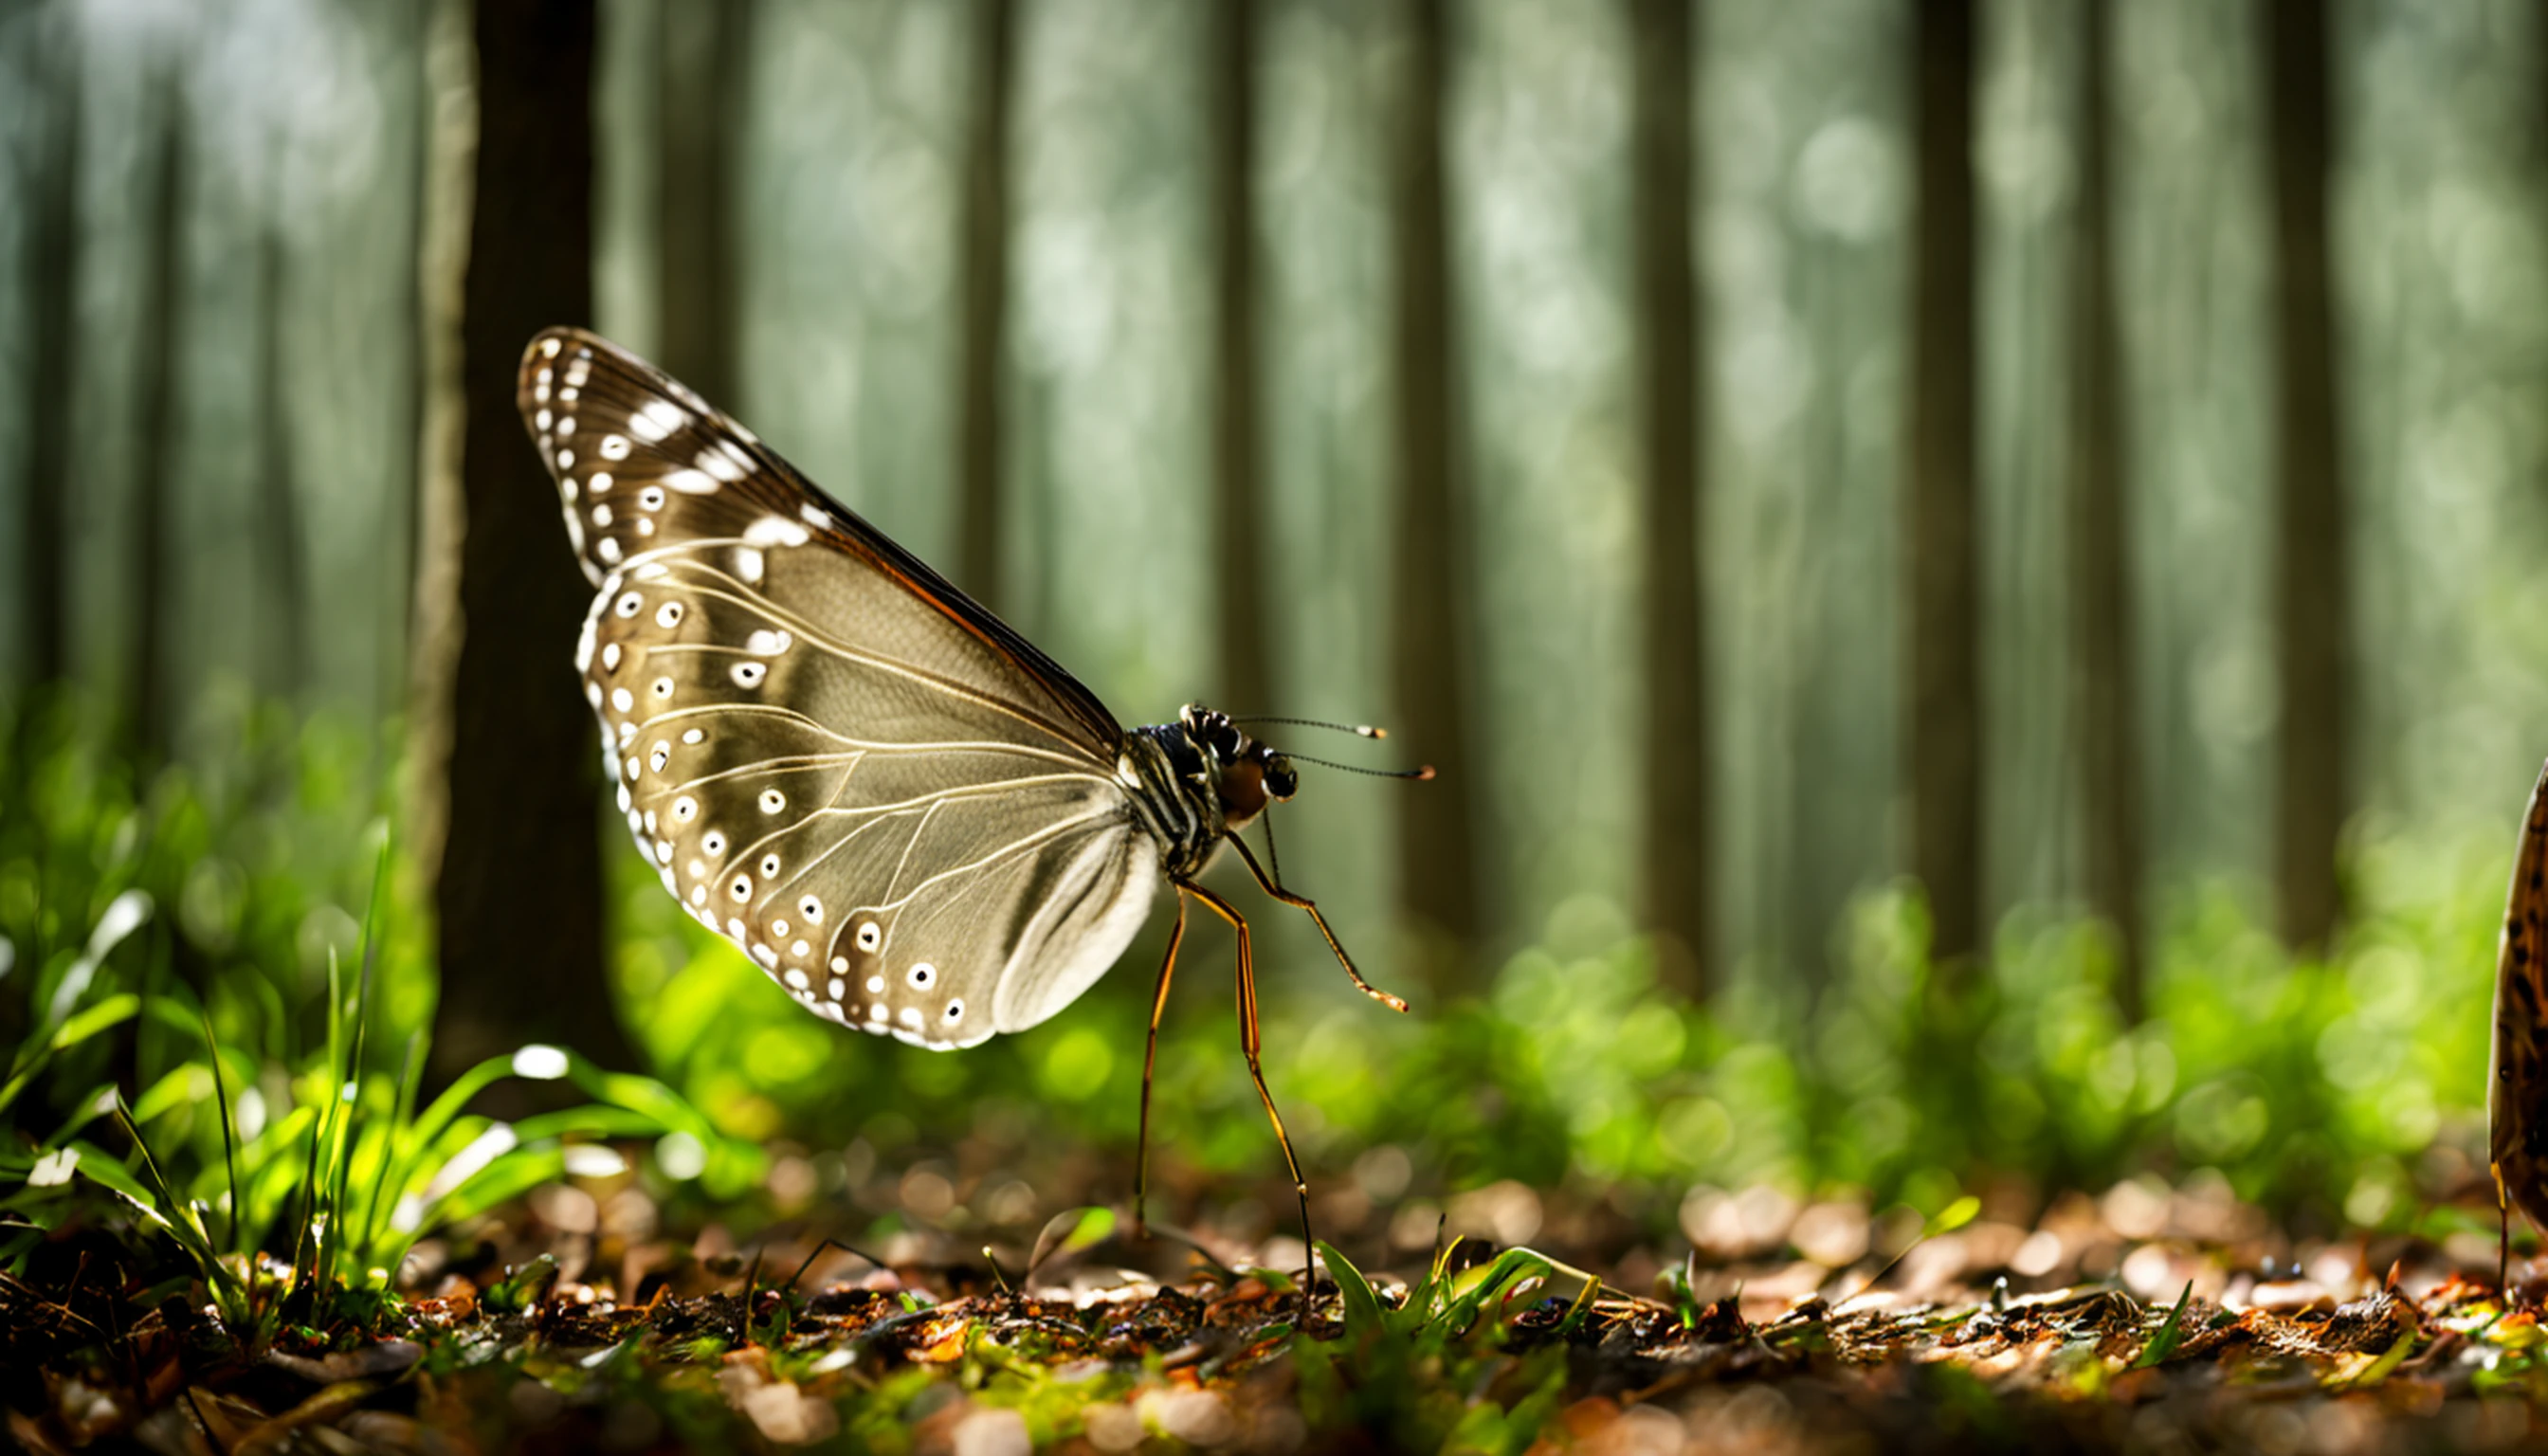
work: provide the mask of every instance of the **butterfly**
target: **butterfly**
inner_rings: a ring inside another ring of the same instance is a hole
[[[596,593],[574,652],[620,812],[663,884],[703,926],[734,943],[806,1010],[841,1025],[943,1050],[1034,1027],[1067,1006],[1116,963],[1165,885],[1176,893],[1176,919],[1155,983],[1143,1069],[1136,1223],[1142,1219],[1149,1100],[1157,1035],[1191,899],[1235,927],[1240,1043],[1308,1222],[1307,1185],[1262,1072],[1250,927],[1238,908],[1195,879],[1223,846],[1231,846],[1268,895],[1309,915],[1357,987],[1398,1011],[1407,1003],[1366,982],[1317,907],[1261,864],[1239,833],[1298,789],[1297,768],[1224,712],[1189,704],[1173,722],[1128,729],[1068,672],[883,533],[822,492],[743,426],[644,361],[584,330],[556,327],[531,340],[517,375],[517,406],[558,489],[568,536]]]
[[[2500,1228],[2499,1288],[2508,1267],[2509,1208],[2516,1204],[2536,1228],[2548,1230],[2548,965],[2542,958],[2548,952],[2548,766],[2544,769],[2529,800],[2508,890],[2493,1006],[2489,1080],[2490,1165],[2499,1198]]]

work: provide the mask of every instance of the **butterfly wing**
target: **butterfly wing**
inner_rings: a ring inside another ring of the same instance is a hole
[[[2544,768],[2528,805],[2508,892],[2493,1009],[2489,1085],[2490,1154],[2499,1187],[2540,1228],[2548,1230],[2548,964],[2541,958],[2548,950],[2548,768]]]
[[[936,1046],[961,1046],[1040,1022],[1087,988],[1137,933],[1162,873],[1157,850],[1117,770],[1123,729],[1090,691],[930,569],[822,493],[742,427],[646,363],[579,330],[549,330],[524,353],[518,405],[559,488],[571,539],[598,592],[577,654],[622,809],[642,851],[692,915],[738,945],[806,1007],[839,1022]]]

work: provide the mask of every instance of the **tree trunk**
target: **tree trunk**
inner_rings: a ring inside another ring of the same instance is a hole
[[[58,20],[46,51],[51,87],[26,246],[26,298],[28,302],[27,441],[18,584],[23,674],[30,685],[58,682],[69,671],[64,507],[70,492],[69,468],[78,338],[74,309],[78,286],[79,232],[78,197],[83,127],[82,53],[76,43],[76,25]]]
[[[443,980],[431,1046],[436,1080],[445,1080],[479,1059],[530,1041],[570,1045],[608,1064],[633,1062],[605,978],[593,722],[578,692],[571,652],[591,594],[558,522],[554,491],[516,416],[512,389],[521,348],[541,325],[588,320],[591,311],[593,0],[523,0],[476,9],[479,120],[460,339],[463,431],[459,445],[458,650],[449,688],[447,817],[435,874]]]
[[[667,4],[660,10],[658,236],[660,252],[661,365],[720,409],[738,409],[742,191],[755,15],[755,0],[722,0],[714,5]]]
[[[136,567],[131,587],[131,730],[136,748],[145,760],[164,760],[173,747],[171,598],[175,595],[172,513],[177,497],[178,364],[184,345],[183,247],[188,175],[188,112],[181,69],[173,60],[157,83],[158,127],[143,217],[144,258],[136,340],[136,483],[133,525],[137,534]]]
[[[1635,0],[1634,218],[1644,413],[1647,731],[1645,749],[1644,893],[1647,923],[1659,939],[1659,966],[1665,983],[1691,997],[1705,994],[1713,949],[1709,864],[1711,737],[1706,709],[1705,658],[1699,561],[1699,315],[1690,223],[1695,158],[1692,143],[1693,0]]]
[[[1970,0],[1924,0],[1914,7],[1916,202],[1913,247],[1907,579],[1911,592],[1908,736],[1912,871],[1926,890],[1933,922],[1932,956],[1950,986],[1962,983],[1965,965],[1982,950],[1981,708],[1977,593],[1974,184],[1970,158],[1974,61],[1974,7]]]
[[[308,683],[309,657],[302,524],[292,460],[291,411],[283,349],[286,249],[278,220],[270,217],[261,225],[257,246],[256,436],[257,440],[256,522],[260,558],[255,583],[260,689],[270,696],[296,701]]]
[[[433,193],[436,179],[435,148],[438,100],[433,78],[437,0],[410,0],[401,37],[404,78],[412,89],[406,99],[410,148],[411,224],[399,317],[401,385],[391,477],[391,499],[383,510],[383,561],[396,563],[389,597],[381,603],[381,642],[375,692],[385,714],[412,710],[414,702],[405,700],[412,667],[413,644],[421,625],[415,606],[425,529],[421,513],[429,377],[426,274],[435,264]]]
[[[1255,44],[1258,12],[1254,0],[1221,0],[1209,25],[1217,236],[1216,280],[1215,469],[1217,492],[1217,578],[1221,657],[1216,678],[1226,707],[1238,712],[1273,712],[1263,562],[1262,455],[1260,430],[1255,253]]]
[[[2147,1010],[2142,957],[2142,791],[2133,626],[2132,521],[2126,507],[2126,432],[2123,421],[2123,358],[2115,307],[2108,84],[2114,8],[2110,0],[2087,0],[2082,59],[2080,192],[2072,327],[2074,399],[2071,534],[2078,671],[2075,704],[2079,716],[2086,890],[2090,910],[2114,929],[2119,957],[2116,997],[2125,1021],[2138,1024]]]
[[[959,519],[958,586],[995,611],[1003,605],[1001,509],[1004,442],[1003,397],[1007,327],[1010,128],[1015,22],[1014,0],[980,0],[976,21],[971,129],[965,178],[958,397]]]
[[[2281,694],[2275,811],[2276,913],[2279,932],[2295,948],[2323,949],[2341,910],[2335,851],[2347,808],[2350,618],[2347,516],[2339,470],[2326,193],[2332,158],[2326,10],[2320,0],[2267,0],[2264,15],[2273,215],[2277,363],[2276,382],[2275,610]]]
[[[1471,616],[1463,588],[1468,528],[1455,461],[1453,297],[1443,137],[1452,45],[1445,0],[1410,0],[1411,44],[1396,173],[1398,504],[1395,526],[1394,660],[1399,714],[1412,750],[1438,767],[1440,781],[1407,789],[1400,841],[1401,894],[1416,930],[1457,947],[1479,932],[1472,806],[1479,769],[1469,750],[1467,637]],[[1438,988],[1448,988],[1457,966],[1452,956],[1435,953],[1425,970]]]

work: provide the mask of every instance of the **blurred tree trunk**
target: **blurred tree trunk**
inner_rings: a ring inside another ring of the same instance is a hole
[[[1215,447],[1218,608],[1221,648],[1216,678],[1223,704],[1232,711],[1273,711],[1263,563],[1262,454],[1259,415],[1259,363],[1256,319],[1255,129],[1255,42],[1258,10],[1253,0],[1221,0],[1208,24],[1217,224],[1216,294]]]
[[[658,61],[658,234],[660,254],[661,366],[714,404],[731,411],[738,407],[742,177],[747,139],[755,0],[722,0],[708,5],[674,3],[661,6]]]
[[[2276,378],[2275,611],[2281,690],[2275,815],[2276,911],[2279,932],[2295,948],[2323,948],[2341,910],[2335,852],[2347,807],[2350,618],[2347,516],[2339,467],[2327,208],[2332,152],[2326,9],[2320,0],[2267,0],[2263,16],[2273,221],[2277,367]]]
[[[2126,1022],[2138,1023],[2145,1014],[2142,956],[2142,791],[2133,630],[2132,521],[2126,507],[2127,436],[2123,420],[2123,356],[2115,307],[2108,84],[2115,9],[2112,0],[2086,0],[2082,56],[2080,193],[2072,325],[2074,399],[2071,530],[2072,568],[2078,595],[2075,610],[2086,887],[2089,908],[2114,928],[2120,956],[2116,996]]]
[[[1644,418],[1647,729],[1644,888],[1646,921],[1663,941],[1660,966],[1665,982],[1692,998],[1705,994],[1713,945],[1708,844],[1712,820],[1708,788],[1712,739],[1707,713],[1699,540],[1700,325],[1690,223],[1695,157],[1692,141],[1693,0],[1635,0],[1634,197]]]
[[[530,1041],[572,1046],[608,1064],[629,1065],[634,1055],[616,1020],[605,974],[593,725],[577,687],[571,652],[591,594],[558,522],[554,490],[516,415],[512,389],[521,348],[541,325],[588,320],[591,313],[593,0],[521,0],[476,7],[478,130],[460,321],[457,571],[438,575],[457,591],[457,652],[444,643],[434,659],[448,663],[444,831],[433,860],[443,980],[431,1045],[435,1080],[446,1080],[477,1060]]]
[[[1007,341],[1010,124],[1014,61],[1015,14],[1014,0],[978,0],[963,217],[958,400],[959,517],[958,586],[996,612],[1002,605],[1002,476],[1004,445],[1003,393]]]
[[[78,338],[75,314],[79,255],[79,185],[83,125],[82,51],[76,41],[76,25],[56,16],[45,49],[45,73],[50,82],[32,205],[27,220],[25,297],[28,302],[27,447],[16,600],[20,611],[22,668],[30,684],[57,682],[67,674],[68,652],[65,506],[71,488],[69,472]]]
[[[267,695],[296,701],[308,683],[309,659],[302,522],[292,459],[291,407],[284,360],[286,244],[270,198],[270,215],[261,225],[257,243],[256,438],[256,524],[260,557],[255,581],[260,687]]]
[[[410,248],[401,294],[399,366],[403,375],[392,453],[392,500],[384,506],[384,559],[397,565],[388,599],[381,607],[382,631],[377,691],[383,715],[405,712],[414,705],[402,700],[409,679],[410,645],[420,623],[415,609],[424,530],[421,507],[426,410],[428,334],[425,277],[434,262],[432,194],[435,181],[435,139],[439,96],[433,78],[437,0],[410,0],[403,32],[393,40],[406,58],[405,79],[413,89],[406,110],[412,133],[407,139],[412,223],[408,234]]]
[[[157,134],[151,142],[149,179],[141,224],[145,262],[139,290],[136,338],[136,487],[133,507],[137,546],[131,603],[132,733],[138,752],[148,760],[165,760],[174,744],[171,699],[174,670],[169,632],[175,563],[173,549],[177,437],[181,422],[177,392],[179,359],[184,346],[183,241],[189,177],[188,109],[182,65],[172,59],[156,84]]]
[[[1974,445],[1976,413],[1974,193],[1971,153],[1975,37],[1973,0],[1923,0],[1914,7],[1916,194],[1913,247],[1907,582],[1911,592],[1908,736],[1912,871],[1926,889],[1933,921],[1932,957],[1943,969],[1969,960],[1982,949],[1982,844],[1977,529]],[[1950,985],[1962,976],[1947,968]]]
[[[1455,381],[1457,374],[1444,140],[1452,46],[1446,0],[1410,0],[1411,42],[1396,171],[1396,349],[1398,506],[1395,524],[1394,658],[1398,709],[1412,750],[1441,769],[1441,780],[1407,791],[1400,838],[1401,891],[1407,912],[1418,929],[1464,945],[1479,931],[1472,805],[1479,769],[1469,750],[1467,641],[1471,612],[1464,582],[1468,526],[1455,461]],[[1446,989],[1457,962],[1437,954],[1425,970],[1438,989]]]

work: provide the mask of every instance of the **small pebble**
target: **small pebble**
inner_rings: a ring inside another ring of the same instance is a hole
[[[967,1415],[953,1429],[952,1440],[955,1456],[1031,1456],[1032,1442],[1024,1417],[1014,1410],[984,1409]]]
[[[1163,1432],[1189,1444],[1201,1446],[1225,1444],[1236,1434],[1236,1424],[1221,1396],[1205,1391],[1184,1391],[1161,1396],[1155,1406],[1156,1415]]]
[[[1145,1434],[1143,1424],[1138,1412],[1130,1405],[1110,1404],[1091,1407],[1083,1413],[1087,1440],[1101,1452],[1130,1452],[1139,1445]]]

